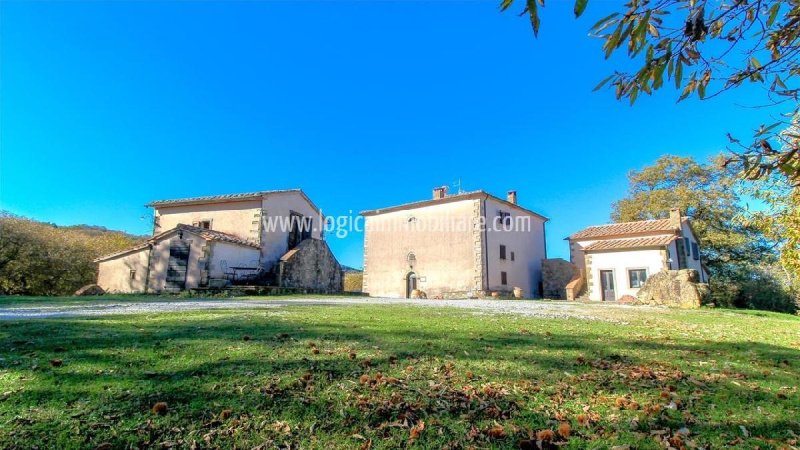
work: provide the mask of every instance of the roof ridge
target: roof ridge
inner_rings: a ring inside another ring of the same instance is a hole
[[[209,200],[214,200],[235,199],[240,198],[262,196],[272,194],[292,192],[302,192],[302,188],[291,188],[289,189],[279,189],[232,193],[225,194],[207,195],[189,197],[157,200],[149,202],[146,206],[154,206],[162,204],[166,204]]]

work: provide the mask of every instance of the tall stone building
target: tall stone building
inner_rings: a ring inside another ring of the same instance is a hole
[[[98,284],[108,292],[171,292],[201,287],[221,287],[232,283],[245,284],[265,284],[333,292],[342,291],[341,267],[323,239],[323,218],[319,210],[301,190],[293,189],[155,201],[147,205],[155,209],[153,236],[141,245],[99,258]]]
[[[448,195],[446,187],[433,189],[433,199],[361,212],[365,219],[364,265],[363,290],[373,296],[392,297],[409,297],[415,289],[423,291],[430,297],[479,297],[494,292],[510,293],[517,287],[524,297],[539,297],[541,293],[541,261],[546,258],[545,235],[545,223],[547,218],[517,204],[517,191],[509,191],[505,200],[482,191],[478,191]]]

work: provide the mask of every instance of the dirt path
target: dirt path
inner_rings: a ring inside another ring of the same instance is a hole
[[[355,298],[297,299],[277,300],[192,300],[127,302],[113,301],[106,303],[100,301],[87,304],[62,304],[27,306],[16,306],[0,308],[0,320],[18,320],[60,317],[75,317],[123,314],[155,314],[159,313],[195,310],[278,308],[289,306],[348,305],[413,305],[421,307],[455,308],[473,310],[477,313],[496,314],[514,314],[524,316],[555,318],[573,318],[610,321],[618,321],[613,317],[619,314],[608,314],[615,310],[632,308],[624,305],[594,305],[564,302],[525,300],[520,301],[504,300],[420,300],[353,297]]]

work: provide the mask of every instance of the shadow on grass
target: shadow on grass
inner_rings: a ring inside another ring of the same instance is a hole
[[[373,439],[376,446],[408,445],[411,427],[423,420],[435,430],[422,434],[412,442],[423,447],[482,445],[513,447],[531,430],[555,427],[559,421],[568,420],[576,430],[568,442],[635,442],[643,448],[659,444],[649,431],[668,428],[667,438],[687,426],[699,442],[720,446],[744,435],[743,426],[750,438],[785,439],[800,433],[798,392],[792,388],[800,377],[800,351],[759,342],[712,342],[692,340],[643,340],[601,331],[570,332],[497,329],[482,323],[482,318],[457,316],[463,331],[431,318],[377,320],[369,313],[351,319],[345,310],[327,318],[277,318],[261,312],[251,315],[218,313],[153,320],[127,316],[98,319],[55,319],[0,323],[0,380],[10,393],[0,404],[0,446],[7,448],[38,446],[79,447],[107,441],[116,446],[150,446],[163,442],[227,447],[287,442],[307,448],[321,445],[356,446]],[[170,413],[158,417],[149,411],[155,402],[167,402]],[[502,435],[486,431],[499,424],[504,427]],[[597,412],[583,423],[577,417],[586,412]],[[232,420],[220,412],[231,408]],[[60,367],[50,367],[54,359],[62,361]],[[658,406],[658,412],[646,413],[647,408]]]

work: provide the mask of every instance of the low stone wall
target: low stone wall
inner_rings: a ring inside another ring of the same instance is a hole
[[[699,275],[696,270],[688,269],[681,270],[671,270],[659,272],[649,277],[637,294],[636,304],[659,305],[683,308],[698,308],[709,298],[710,290],[707,284],[699,282]]]
[[[281,258],[279,269],[279,285],[282,287],[311,289],[322,292],[337,293],[343,291],[343,276],[341,267],[325,241],[317,239],[306,239]]]
[[[543,295],[545,298],[558,299],[566,299],[566,287],[571,281],[580,276],[580,271],[578,267],[571,263],[561,258],[554,258],[550,259],[544,259],[542,262]]]

